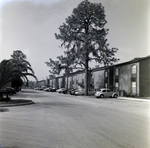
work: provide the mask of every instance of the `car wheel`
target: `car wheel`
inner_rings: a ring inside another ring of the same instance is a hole
[[[117,98],[119,96],[116,94],[115,93],[114,98]]]
[[[104,98],[104,95],[102,94],[101,93],[100,98]]]

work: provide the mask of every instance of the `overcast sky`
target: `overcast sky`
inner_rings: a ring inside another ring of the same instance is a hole
[[[54,59],[58,56],[63,54],[63,49],[59,48],[61,42],[55,39],[54,33],[59,33],[58,27],[64,23],[66,18],[71,15],[73,8],[77,7],[82,0],[0,0],[0,62],[4,59],[9,59],[14,50],[20,50],[27,55],[27,59],[31,64],[34,71],[39,80],[46,79],[49,75],[49,69],[46,65],[45,62],[52,58]],[[120,58],[120,62],[124,62],[132,59],[136,57],[141,57],[150,55],[150,41],[149,43],[150,35],[150,0],[88,0],[91,2],[97,3],[101,3],[105,7],[105,11],[107,23],[105,27],[109,29],[109,33],[107,37],[110,47],[115,47],[119,49],[118,53],[116,55],[117,58]]]

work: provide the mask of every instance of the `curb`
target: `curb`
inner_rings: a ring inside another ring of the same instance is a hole
[[[133,100],[140,101],[145,101],[149,102],[150,100],[149,98],[145,99],[146,98],[137,98],[125,97],[118,97],[118,99],[123,100],[131,100],[135,101]]]
[[[23,103],[24,102],[20,103],[16,103],[12,104],[14,103],[10,104],[8,103],[10,102],[8,102],[4,104],[0,104],[0,107],[11,107],[18,106],[31,105],[35,103],[31,100],[28,101]]]
[[[118,96],[118,98],[112,98],[112,99],[125,100],[138,101],[143,101],[150,102],[150,98],[149,97],[145,98],[138,98],[124,97]],[[95,98],[95,96],[91,95],[92,96],[88,95],[90,96],[83,96],[85,95],[81,96],[83,95],[79,95],[76,97],[82,97],[87,98],[85,97],[90,98]],[[104,99],[105,99],[105,98],[104,97]]]

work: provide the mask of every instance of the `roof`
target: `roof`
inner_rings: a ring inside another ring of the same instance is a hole
[[[139,62],[145,60],[150,59],[150,55],[146,57],[140,57],[142,58],[138,57],[126,62],[114,65],[114,66],[118,66],[130,64]]]
[[[91,69],[92,71],[93,72],[94,72],[107,69],[111,67],[113,68],[115,66],[120,66],[130,64],[139,62],[145,60],[150,59],[150,54],[149,56],[143,57],[138,57],[126,62],[120,63],[115,65],[107,66],[99,67]],[[84,70],[78,70],[74,72],[69,74],[68,76],[72,76],[78,74],[84,73]],[[56,78],[60,78],[65,76],[58,76],[60,77],[56,77]]]

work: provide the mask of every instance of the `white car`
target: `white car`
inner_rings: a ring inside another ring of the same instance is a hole
[[[119,95],[115,92],[111,91],[112,90],[105,88],[103,88],[98,91],[96,91],[95,95],[97,98],[101,97],[99,98],[110,97],[117,98],[118,96]]]

